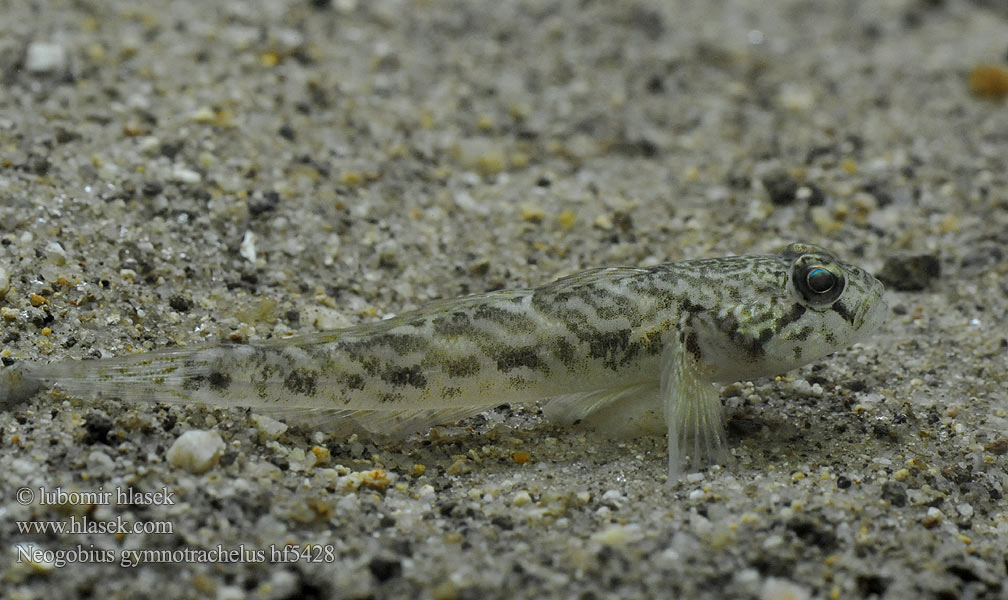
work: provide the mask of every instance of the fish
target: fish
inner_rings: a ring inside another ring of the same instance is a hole
[[[503,404],[541,405],[546,419],[564,425],[580,425],[614,438],[656,433],[667,435],[669,478],[730,459],[718,384],[777,375],[817,360],[869,337],[884,322],[888,312],[883,284],[865,270],[842,261],[822,247],[796,241],[775,254],[732,256],[680,261],[644,267],[603,267],[572,274],[540,287],[497,291],[436,301],[388,319],[336,330],[254,343],[182,347],[101,359],[14,363],[0,371],[0,408],[13,406],[50,387],[74,396],[104,395],[130,401],[189,403],[301,414],[335,426],[345,425],[375,437],[401,437],[486,411]]]

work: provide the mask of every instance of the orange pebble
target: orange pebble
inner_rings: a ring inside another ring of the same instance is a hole
[[[1008,69],[994,65],[981,65],[974,68],[969,75],[969,82],[970,90],[975,94],[986,98],[998,100],[1005,98],[1008,94]]]

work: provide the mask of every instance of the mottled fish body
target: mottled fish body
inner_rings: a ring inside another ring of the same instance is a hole
[[[728,257],[663,264],[645,268],[602,268],[582,272],[534,289],[495,292],[435,302],[390,319],[335,331],[256,344],[177,349],[108,359],[15,365],[0,371],[0,403],[19,401],[50,385],[75,395],[105,394],[132,400],[200,402],[212,405],[310,411],[332,423],[343,422],[379,435],[401,435],[483,411],[502,403],[529,403],[545,399],[546,416],[562,422],[584,421],[608,433],[623,435],[664,429],[669,435],[670,474],[676,476],[686,454],[697,464],[727,457],[721,404],[714,384],[777,374],[815,360],[864,338],[884,320],[883,285],[863,270],[840,261],[820,247],[793,243],[777,255]]]

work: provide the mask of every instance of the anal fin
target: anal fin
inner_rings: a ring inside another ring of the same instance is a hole
[[[455,422],[492,409],[495,405],[472,406],[437,409],[374,410],[357,410],[314,408],[286,408],[256,407],[252,411],[269,414],[288,423],[302,426],[324,428],[327,432],[340,436],[358,433],[369,439],[378,440],[401,440],[415,433],[422,433],[434,426]]]
[[[615,439],[627,439],[643,435],[659,435],[664,433],[664,417],[658,395],[657,381],[645,381],[618,387],[550,397],[543,406],[544,415],[552,422],[581,427]]]

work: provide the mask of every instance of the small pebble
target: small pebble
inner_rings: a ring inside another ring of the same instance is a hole
[[[825,201],[825,195],[818,187],[810,184],[800,186],[796,191],[795,196],[796,200],[800,201],[810,206],[821,206]]]
[[[545,215],[545,211],[540,206],[530,203],[526,203],[521,206],[521,216],[522,220],[534,223],[541,223]]]
[[[599,543],[605,546],[622,546],[640,539],[644,536],[640,526],[635,524],[625,525],[613,524],[602,530],[597,532],[591,536],[591,540]]]
[[[65,264],[67,259],[66,253],[62,245],[56,241],[52,241],[46,244],[45,253],[47,261],[55,265],[61,266]]]
[[[34,74],[46,74],[60,71],[65,68],[67,59],[67,53],[64,47],[58,44],[43,42],[32,42],[27,48],[24,65],[25,70]]]
[[[256,236],[254,232],[247,230],[244,234],[239,251],[240,255],[251,263],[255,264],[257,255],[256,244]]]
[[[265,415],[253,414],[251,418],[252,422],[256,426],[261,438],[265,440],[275,440],[287,430],[288,426],[284,423]]]
[[[778,95],[778,99],[781,105],[788,110],[797,111],[805,111],[811,109],[815,103],[815,96],[814,91],[804,86],[796,84],[784,84]]]
[[[1008,454],[1008,439],[1001,438],[984,446],[984,449],[991,454],[1000,455]]]
[[[311,449],[314,460],[313,466],[328,465],[331,459],[331,453],[326,447],[316,446]]]
[[[109,472],[114,468],[115,464],[112,458],[107,454],[99,450],[94,450],[88,454],[87,461],[87,468],[89,471],[102,473]]]
[[[209,107],[201,107],[190,114],[191,120],[198,123],[212,123],[216,118],[216,113]]]
[[[217,431],[191,430],[184,433],[172,444],[167,453],[166,458],[172,466],[184,469],[191,473],[198,474],[204,473],[215,465],[225,447],[224,442]]]
[[[890,502],[893,506],[902,507],[907,504],[907,498],[906,487],[904,484],[895,482],[886,482],[882,487],[881,495],[882,499]]]
[[[940,524],[944,518],[944,513],[939,509],[935,507],[930,507],[925,517],[922,521],[922,524],[927,528],[932,528]]]
[[[7,271],[0,265],[0,299],[4,298],[9,290],[10,286],[10,280]]]
[[[889,257],[877,275],[880,280],[888,286],[900,291],[922,291],[934,280],[940,276],[940,262],[936,253]]]
[[[606,231],[611,230],[614,226],[612,218],[607,215],[600,215],[593,221],[593,226],[599,229]]]
[[[177,182],[191,184],[199,183],[202,179],[201,175],[196,171],[180,166],[175,166],[172,172],[172,179]]]
[[[352,472],[339,478],[339,484],[343,487],[349,490],[356,490],[363,487],[377,491],[384,491],[392,484],[393,478],[388,472],[383,469],[376,469],[368,471],[362,471]]]
[[[775,205],[782,206],[792,204],[798,197],[798,193],[800,186],[796,180],[786,173],[780,172],[773,173],[763,178],[763,185],[767,192],[770,200]]]
[[[13,560],[5,576],[6,580],[15,583],[19,583],[32,576],[46,574],[57,567],[51,558],[55,556],[50,552],[44,552],[49,549],[32,542],[19,542],[11,546],[12,554],[16,557],[20,555],[26,558]]]
[[[401,574],[402,570],[401,562],[397,559],[380,557],[374,557],[368,564],[368,568],[377,581],[384,582]]]
[[[602,502],[615,503],[619,503],[623,498],[622,494],[618,490],[610,489],[603,493],[601,498]]]
[[[969,76],[969,86],[972,92],[979,96],[994,100],[999,100],[1008,97],[1008,69],[997,65],[982,65],[973,69]]]
[[[238,586],[223,585],[217,588],[216,595],[216,600],[241,600],[246,597],[246,593],[244,589]]]
[[[760,594],[760,600],[806,600],[811,597],[810,592],[805,588],[789,580],[773,577],[769,577],[765,581]]]

